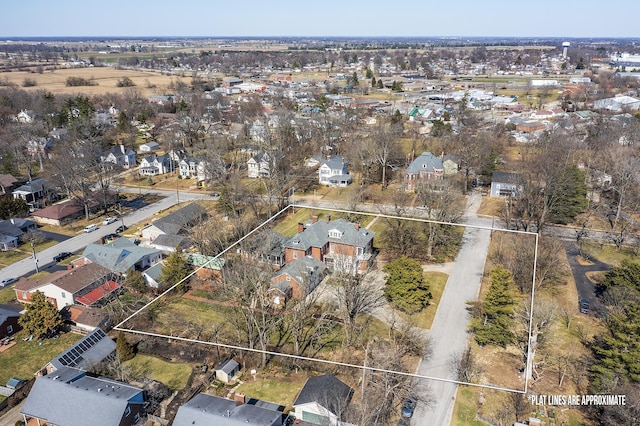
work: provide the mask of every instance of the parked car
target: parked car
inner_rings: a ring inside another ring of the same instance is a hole
[[[584,314],[586,314],[589,312],[590,304],[588,300],[582,299],[579,306],[580,308],[580,312]]]
[[[402,416],[403,417],[407,418],[411,418],[413,416],[416,404],[414,400],[410,399],[407,399],[403,404],[401,412]]]
[[[419,205],[415,207],[418,210],[426,210],[427,208],[427,206],[425,205]]]
[[[113,223],[117,221],[117,218],[113,217],[109,217],[103,221],[103,225],[105,226]]]
[[[104,239],[107,241],[111,241],[116,239],[121,238],[121,236],[115,233],[111,233],[106,235],[105,234]]]
[[[69,252],[61,252],[59,253],[53,257],[53,259],[56,263],[61,261],[73,255],[73,253]]]
[[[220,194],[218,192],[214,192],[209,195],[211,196],[213,200],[218,200],[220,198]]]
[[[117,227],[115,231],[117,233],[121,233],[128,229],[128,227],[126,226],[122,225],[118,227]]]
[[[92,224],[85,227],[84,230],[85,233],[89,233],[94,231],[98,229],[98,226],[96,224]]]
[[[19,279],[12,277],[10,278],[6,278],[1,280],[0,283],[0,288],[3,288],[17,281]]]

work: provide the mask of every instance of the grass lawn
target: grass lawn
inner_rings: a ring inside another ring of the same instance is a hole
[[[15,292],[12,285],[11,287],[7,287],[0,289],[0,304],[6,304],[15,299]]]
[[[248,398],[254,398],[283,405],[287,407],[287,409],[291,409],[296,396],[306,381],[306,376],[292,374],[288,376],[282,376],[278,374],[277,378],[272,378],[270,374],[258,371],[255,380],[249,375],[245,375],[243,384],[236,391],[243,394]]]
[[[425,308],[420,312],[409,316],[415,326],[426,329],[430,329],[432,325],[440,300],[448,279],[449,275],[439,272],[424,272],[425,281],[429,284],[429,289],[431,292],[433,297],[429,306]]]
[[[583,250],[589,257],[593,257],[612,266],[617,266],[625,259],[634,260],[638,260],[638,255],[632,248],[624,247],[619,251],[614,245],[604,245],[589,241],[583,242]]]
[[[484,426],[487,424],[475,418],[476,416],[476,406],[477,396],[473,390],[464,386],[459,386],[458,389],[453,412],[451,425],[459,425]]]
[[[36,340],[28,341],[23,341],[22,338],[28,337],[24,329],[15,335],[16,345],[8,349],[0,354],[0,384],[4,384],[12,377],[19,377],[27,380],[32,378],[34,373],[57,355],[82,338],[81,334],[71,333],[66,333],[61,335],[56,339],[48,339],[41,342]]]
[[[0,253],[0,265],[9,265],[24,259],[32,256],[32,248],[30,242],[27,242],[20,245],[17,250],[5,252]],[[36,253],[43,250],[58,244],[58,242],[53,240],[46,240],[35,245],[35,249]]]
[[[192,371],[191,365],[183,363],[168,362],[157,358],[145,355],[139,354],[132,359],[124,363],[134,370],[134,375],[138,377],[144,376],[160,382],[166,385],[173,390],[179,390],[185,387]]]

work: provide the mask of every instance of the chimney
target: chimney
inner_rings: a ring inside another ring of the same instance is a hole
[[[303,223],[298,223],[298,228],[297,232],[300,233],[302,233],[304,231],[304,227]]]
[[[235,393],[234,397],[234,401],[239,402],[242,404],[246,403],[245,402],[245,395],[241,393]]]
[[[328,224],[331,220],[331,216],[332,215],[328,214],[326,220],[326,221]]]
[[[356,231],[360,229],[360,225],[357,221],[354,225]]]
[[[316,223],[318,221],[318,217],[319,216],[315,215],[313,216],[312,217],[312,223]]]
[[[105,244],[105,239],[106,238],[102,237],[100,239],[100,244],[103,245]]]

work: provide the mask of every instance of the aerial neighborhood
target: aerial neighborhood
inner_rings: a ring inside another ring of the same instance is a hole
[[[0,298],[0,420],[23,425],[394,425],[487,424],[491,425],[636,424],[640,382],[640,47],[624,40],[546,40],[348,39],[143,39],[0,43]],[[584,406],[551,402],[552,395],[601,395],[607,403]]]

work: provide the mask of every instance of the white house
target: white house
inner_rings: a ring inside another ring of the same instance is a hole
[[[35,114],[33,110],[21,110],[17,115],[17,121],[21,123],[31,123],[33,122],[35,118]]]
[[[156,142],[155,141],[151,141],[144,144],[140,145],[139,150],[142,153],[146,153],[153,152],[159,149],[160,145]]]
[[[353,181],[348,171],[348,163],[342,156],[333,156],[333,155],[322,161],[318,171],[319,175],[319,183],[323,185],[342,187],[346,187]]]
[[[140,163],[139,174],[146,176],[154,176],[168,173],[173,171],[172,162],[167,155],[154,155],[143,158]]]
[[[248,177],[253,178],[270,177],[270,168],[271,156],[265,152],[264,152],[252,157],[247,161]]]
[[[181,178],[197,179],[198,181],[202,181],[206,180],[207,176],[206,169],[206,163],[201,160],[193,158],[185,158],[179,162],[179,171]]]
[[[112,147],[107,155],[102,157],[102,162],[110,162],[120,166],[127,169],[136,165],[136,155],[134,151],[130,149],[125,148],[124,145],[119,145]]]
[[[341,418],[353,394],[353,389],[332,375],[329,374],[308,379],[295,400],[293,405],[296,418],[310,424],[338,426],[342,425]]]

